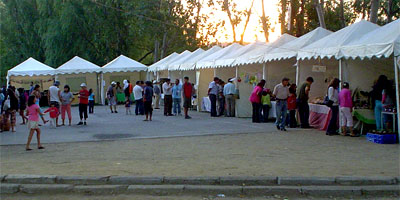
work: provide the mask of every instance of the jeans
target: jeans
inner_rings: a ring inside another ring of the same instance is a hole
[[[94,113],[94,104],[95,104],[94,100],[89,100],[89,113]]]
[[[164,115],[171,115],[172,113],[172,95],[164,95]]]
[[[235,115],[235,99],[234,95],[230,94],[231,95],[226,95],[225,97],[225,101],[227,106],[226,111],[226,116],[229,117],[234,117]]]
[[[381,119],[382,121],[381,117],[382,109],[383,111],[382,102],[379,100],[375,100],[375,105],[374,112],[376,123],[376,128],[377,130],[381,130],[384,128],[381,125]]]
[[[88,108],[87,110],[88,104],[79,104],[79,111],[80,119],[82,120],[84,117],[85,121],[88,117]]]
[[[211,116],[213,117],[217,117],[216,103],[217,99],[216,95],[214,94],[210,94],[209,97],[211,104]]]
[[[252,103],[252,109],[253,107],[252,116],[252,122],[254,123],[258,123],[262,121],[260,121],[261,113],[261,104],[259,103]]]
[[[225,99],[223,96],[221,99],[221,97],[218,99],[219,103],[219,116],[220,116],[224,115],[225,111],[224,113],[225,109]]]
[[[143,98],[135,101],[136,103],[135,110],[135,114],[137,115],[141,114],[139,115],[143,115],[144,113],[144,107]]]
[[[181,114],[181,98],[173,98],[173,113],[176,114]]]
[[[299,101],[298,106],[299,113],[301,126],[302,128],[306,128],[309,127],[309,107],[308,102]]]
[[[269,114],[270,106],[268,105],[262,105],[262,121],[264,122],[268,122]]]
[[[276,123],[275,121],[276,126],[278,126],[282,129],[284,129],[286,124],[287,108],[287,101],[285,100],[277,100],[276,103]]]
[[[329,122],[328,128],[326,133],[329,134],[336,134],[338,129],[337,123],[338,121],[339,106],[332,106],[331,108],[332,114],[331,118]]]

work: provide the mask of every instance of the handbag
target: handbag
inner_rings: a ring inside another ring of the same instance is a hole
[[[3,110],[7,110],[11,108],[10,100],[9,96],[5,101],[3,106]]]
[[[333,101],[329,99],[328,95],[327,94],[324,99],[324,100],[323,104],[329,107],[332,107],[333,103]]]

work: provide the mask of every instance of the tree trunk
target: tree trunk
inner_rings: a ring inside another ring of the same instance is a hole
[[[269,27],[268,20],[270,20],[266,17],[265,13],[264,0],[261,0],[262,6],[262,15],[261,19],[264,33],[265,39],[268,44],[269,41]]]
[[[320,25],[320,27],[325,28],[326,28],[326,26],[324,18],[324,14],[322,6],[320,2],[318,1],[320,0],[313,0],[313,3],[315,8],[317,12],[318,17]]]
[[[285,29],[286,24],[286,20],[287,4],[287,0],[281,0],[281,12],[282,12],[280,17],[281,29],[281,34],[285,33],[286,31],[286,27]]]
[[[247,13],[247,17],[243,31],[241,35],[240,44],[243,44],[244,36],[245,32],[247,28],[248,23],[250,19],[251,13],[252,15],[252,10],[254,2],[254,0],[252,0],[252,1],[251,5],[249,9],[245,11]]]
[[[231,12],[229,6],[228,0],[224,0],[224,3],[223,4],[224,8],[226,11],[230,22],[233,34],[233,42],[237,42],[236,37],[236,29],[234,21],[233,21]]]
[[[297,16],[298,8],[297,4],[297,0],[291,0],[290,3],[290,14],[288,28],[288,32],[293,35],[294,33],[294,27],[295,19]]]
[[[305,1],[307,0],[301,0],[300,8],[300,10],[301,8],[300,13],[296,19],[296,23],[297,31],[296,36],[299,37],[303,35],[304,33],[304,23],[305,7]]]
[[[158,60],[159,48],[159,41],[156,39],[154,43],[153,59],[153,62],[156,63],[159,59]]]
[[[344,0],[340,0],[340,22],[341,28],[344,28],[346,23],[345,24],[344,11]]]
[[[164,58],[166,54],[167,44],[167,31],[165,31],[163,36],[162,47],[160,57],[160,59]]]
[[[370,16],[370,22],[374,23],[376,24],[378,19],[378,15],[377,17],[378,13],[379,5],[379,0],[371,0]]]
[[[390,23],[392,20],[393,15],[394,13],[393,14],[392,9],[393,2],[392,0],[388,0],[387,5],[387,23]]]

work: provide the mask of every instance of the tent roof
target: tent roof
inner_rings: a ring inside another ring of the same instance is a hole
[[[56,73],[59,74],[70,74],[89,73],[94,73],[101,72],[101,68],[98,66],[84,59],[77,56],[75,56],[70,60],[65,63],[56,69]]]
[[[164,58],[153,64],[148,67],[148,71],[152,71],[153,72],[158,71],[158,67],[164,63],[173,60],[171,59],[175,59],[179,54],[175,52],[171,54]]]
[[[222,49],[221,47],[217,46],[213,46],[213,47],[196,56],[190,58],[180,65],[180,70],[194,70],[196,65],[196,62]]]
[[[215,67],[215,61],[220,58],[221,58],[226,55],[230,54],[238,50],[242,47],[243,47],[242,45],[235,43],[232,44],[224,48],[219,50],[212,54],[203,58],[196,63],[196,68],[200,69],[205,68],[210,68]]]
[[[355,40],[344,46],[341,50],[341,55],[338,57],[352,58],[356,58],[358,57],[362,59],[366,57],[368,58],[377,57],[388,57],[392,55],[399,56],[400,54],[400,18],[384,26],[374,30],[366,34],[357,40]]]
[[[296,39],[297,38],[293,36],[288,34],[283,34],[275,41],[271,43],[257,47],[247,53],[244,54],[236,59],[235,60],[232,65],[234,66],[250,64],[256,63],[260,63],[262,62],[262,58],[271,51],[278,47]]]
[[[304,59],[319,58],[317,57],[324,58],[331,58],[335,56],[338,56],[340,51],[340,47],[345,45],[361,37],[371,31],[380,27],[375,24],[365,20],[361,20],[361,21],[353,24],[344,28],[325,37],[299,50],[298,54],[297,59]]]
[[[55,69],[45,64],[38,61],[31,57],[26,60],[8,71],[8,77],[11,76],[31,76],[50,75],[54,75],[55,71]]]
[[[110,72],[128,72],[141,71],[145,71],[147,68],[147,66],[130,58],[123,55],[120,55],[120,56],[116,58],[107,64],[102,67],[102,71],[105,73]]]
[[[191,58],[198,55],[202,54],[204,51],[203,49],[199,48],[198,49],[189,54],[184,55],[180,56],[180,57],[169,64],[168,65],[168,70],[172,71],[174,70],[178,70],[180,69],[180,65]]]
[[[276,60],[287,59],[294,57],[298,56],[297,55],[298,50],[318,40],[323,38],[332,33],[332,32],[323,28],[319,27],[312,31],[281,46],[273,50],[264,56],[262,59],[265,62]]]
[[[232,52],[231,53],[224,56],[215,61],[215,67],[220,67],[231,66],[237,57],[247,53],[255,49],[257,49],[266,45],[266,43],[262,42],[256,42],[252,43],[242,47],[236,51]]]
[[[193,52],[186,50],[184,51],[183,52],[179,54],[175,57],[165,62],[158,66],[158,70],[160,71],[161,70],[168,70],[168,66],[172,63],[178,60],[191,54]]]

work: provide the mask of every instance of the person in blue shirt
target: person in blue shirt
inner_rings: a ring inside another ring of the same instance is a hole
[[[233,78],[228,79],[228,84],[225,84],[223,91],[225,97],[226,107],[227,105],[226,112],[226,116],[229,117],[234,117],[235,115],[235,99],[236,87],[233,83]]]
[[[172,88],[173,107],[173,114],[176,115],[181,115],[181,107],[182,89],[182,85],[180,83],[179,79],[176,79],[175,84]]]
[[[88,96],[89,104],[89,113],[92,114],[94,113],[94,109],[95,99],[94,101],[95,96],[92,89],[89,89],[89,98]]]

